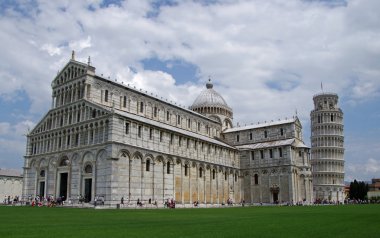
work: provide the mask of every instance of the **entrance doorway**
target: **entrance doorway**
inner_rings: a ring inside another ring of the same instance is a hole
[[[41,181],[39,184],[39,197],[42,198],[44,197],[45,193],[45,181]]]
[[[68,173],[61,173],[60,176],[60,180],[59,193],[59,197],[63,198],[62,199],[62,201],[65,201],[67,198],[67,193],[68,177]]]
[[[87,203],[91,201],[92,199],[92,179],[90,178],[84,180],[85,186],[84,191],[85,189],[84,194],[85,202]]]
[[[278,203],[278,192],[273,192],[273,201],[274,203]]]
[[[270,189],[271,193],[272,193],[273,203],[277,204],[279,199],[279,189],[278,185],[274,184],[273,184]]]

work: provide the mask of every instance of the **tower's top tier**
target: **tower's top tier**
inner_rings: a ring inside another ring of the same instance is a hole
[[[314,106],[315,110],[329,110],[338,109],[338,95],[335,93],[323,93],[315,95],[314,95],[313,99],[314,103]]]

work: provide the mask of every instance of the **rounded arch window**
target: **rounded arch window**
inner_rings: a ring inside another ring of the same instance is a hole
[[[92,166],[89,164],[88,164],[85,166],[85,170],[84,168],[85,173],[92,173]]]
[[[185,176],[188,176],[188,166],[189,165],[185,164],[185,169],[184,173],[185,171]]]
[[[45,177],[45,170],[41,170],[40,173],[40,177]]]
[[[147,159],[146,162],[146,171],[150,171],[150,159]]]
[[[167,164],[167,174],[170,174],[170,161],[168,161]]]

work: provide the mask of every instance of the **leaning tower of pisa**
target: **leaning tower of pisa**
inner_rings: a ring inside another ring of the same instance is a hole
[[[343,112],[338,106],[338,95],[334,93],[322,93],[316,95],[313,97],[314,105],[314,110],[311,111],[311,158],[313,179],[314,199],[321,201],[343,202],[345,198],[344,194],[344,157]]]

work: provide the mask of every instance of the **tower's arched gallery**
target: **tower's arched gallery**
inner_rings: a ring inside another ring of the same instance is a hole
[[[119,203],[122,197],[132,204],[138,200],[144,203],[156,201],[162,203],[168,199],[173,199],[180,204],[193,204],[196,200],[201,204],[223,204],[229,199],[235,202],[261,203],[313,201],[313,193],[310,156],[310,149],[303,142],[301,124],[297,117],[284,120],[233,128],[233,112],[221,95],[215,91],[212,83],[208,82],[205,88],[188,109],[167,101],[162,98],[120,83],[108,80],[95,74],[95,67],[79,62],[72,58],[52,81],[52,107],[31,132],[27,135],[27,150],[24,167],[24,196],[61,197],[75,201],[82,195],[88,203],[99,197],[110,205]]]

